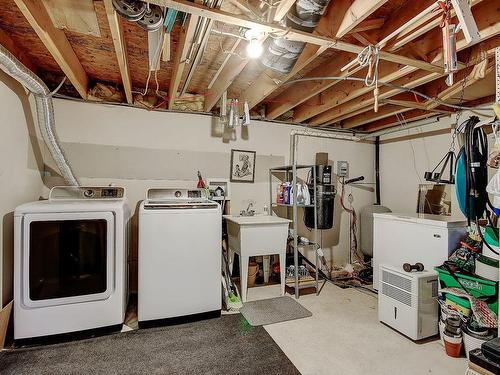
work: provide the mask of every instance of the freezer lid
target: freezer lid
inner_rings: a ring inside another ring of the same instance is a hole
[[[463,218],[459,218],[451,216],[437,215],[426,214],[410,213],[373,213],[374,219],[378,219],[394,221],[405,222],[411,222],[433,226],[449,228],[454,228],[463,227],[467,226],[467,221]]]

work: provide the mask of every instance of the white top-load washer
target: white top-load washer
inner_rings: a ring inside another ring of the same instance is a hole
[[[222,221],[220,204],[208,199],[204,190],[172,189],[149,189],[145,200],[141,203],[139,212],[138,275],[138,318],[140,327],[173,323],[186,320],[194,320],[207,317],[219,316],[221,308],[221,243]]]
[[[16,342],[49,336],[90,330],[92,334],[99,330],[116,330],[121,329],[125,314],[128,296],[128,226],[130,213],[124,194],[124,189],[119,187],[55,187],[50,191],[49,200],[27,203],[15,209],[14,278],[14,335]]]

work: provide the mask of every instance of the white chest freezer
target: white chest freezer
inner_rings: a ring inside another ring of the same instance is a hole
[[[466,219],[458,219],[447,216],[422,214],[374,213],[373,282],[374,288],[378,289],[379,281],[379,266],[383,264],[401,268],[404,262],[413,264],[417,262],[423,263],[426,270],[443,263],[458,246],[461,239],[465,237],[467,223]]]

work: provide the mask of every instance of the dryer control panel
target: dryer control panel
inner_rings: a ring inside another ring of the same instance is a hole
[[[120,199],[124,198],[124,188],[111,186],[105,187],[82,187],[64,186],[62,187],[56,187],[52,188],[49,194],[49,200],[58,200],[79,199],[83,200],[96,199]]]

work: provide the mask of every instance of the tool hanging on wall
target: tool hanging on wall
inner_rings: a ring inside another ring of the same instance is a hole
[[[444,72],[449,75],[446,79],[446,84],[449,86],[453,85],[453,73],[458,70],[457,62],[456,39],[457,25],[450,23],[451,18],[450,5],[449,0],[445,1],[438,1],[438,4],[443,11],[440,26],[442,31],[443,45]]]
[[[456,159],[454,151],[451,147],[449,150],[431,172],[428,171],[424,173],[424,177],[426,181],[433,182],[440,184],[454,184],[455,182],[454,168]],[[443,174],[448,166],[449,168],[449,175],[448,179],[443,179]],[[439,172],[435,172],[440,166],[441,168]]]

